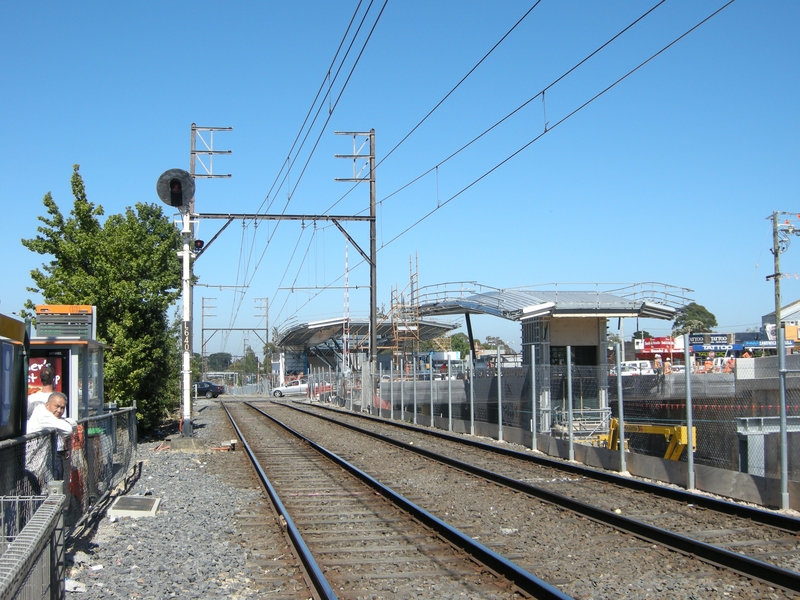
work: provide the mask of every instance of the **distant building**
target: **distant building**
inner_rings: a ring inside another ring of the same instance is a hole
[[[785,341],[798,343],[798,325],[800,325],[800,299],[785,306],[781,307],[781,321],[784,325]],[[776,330],[775,311],[762,316],[762,330],[766,335],[766,339],[774,342],[776,339]]]

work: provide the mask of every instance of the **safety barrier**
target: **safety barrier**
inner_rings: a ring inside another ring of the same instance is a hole
[[[0,464],[5,465],[0,474],[0,496],[37,496],[45,492],[52,481],[63,481],[67,498],[65,520],[67,527],[72,527],[80,521],[90,508],[122,481],[133,464],[136,451],[136,415],[132,407],[80,420],[75,432],[67,439],[60,439],[54,430],[25,435],[0,442]]]
[[[776,506],[776,484],[780,477],[781,412],[777,357],[738,359],[732,372],[644,372],[617,377],[615,365],[593,366],[538,365],[477,369],[472,373],[432,381],[428,375],[391,368],[372,375],[373,384],[365,383],[371,376],[362,372],[339,373],[329,370],[312,370],[308,380],[313,399],[333,403],[348,410],[369,412],[386,418],[458,432],[486,436],[531,447],[547,453],[649,477],[664,476],[663,480],[770,506]],[[792,508],[800,510],[800,355],[786,356],[787,372],[785,398],[789,492]],[[627,465],[610,449],[585,447],[608,433],[609,418],[620,418],[620,393],[623,400]],[[652,435],[657,430],[685,431],[690,422],[696,445],[670,450],[671,435]],[[690,450],[696,481],[688,479],[688,457]],[[669,455],[671,464],[654,463]]]
[[[0,498],[0,524],[3,534],[0,544],[0,600],[15,598],[63,598],[65,571],[63,509],[66,503],[66,496],[55,493],[47,496]]]
[[[0,494],[3,498],[2,524],[4,553],[0,560],[0,583],[3,594],[24,584],[27,594],[21,597],[54,598],[63,597],[63,532],[72,530],[85,519],[96,505],[123,481],[134,465],[137,445],[135,408],[127,408],[78,421],[76,432],[64,440],[54,431],[45,431],[0,441]],[[55,546],[50,541],[58,531],[62,558],[54,562],[52,558]],[[55,522],[48,511],[54,511],[58,518]],[[10,596],[0,595],[0,599],[17,596],[12,592]],[[51,503],[59,498],[57,510]],[[13,545],[14,553],[7,551]]]

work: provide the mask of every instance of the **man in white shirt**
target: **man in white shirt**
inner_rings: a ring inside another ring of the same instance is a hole
[[[49,428],[56,429],[59,434],[57,453],[54,463],[54,477],[59,480],[63,474],[62,456],[65,452],[62,437],[66,437],[72,434],[77,424],[75,420],[63,416],[66,409],[67,396],[60,392],[52,392],[46,403],[37,403],[34,408],[32,414],[27,423],[27,433],[35,433]],[[37,461],[30,461],[32,465],[40,466]]]
[[[64,436],[72,434],[77,423],[74,420],[63,417],[66,407],[67,400],[66,395],[60,392],[52,392],[45,403],[37,403],[30,418],[27,425],[27,433],[35,433],[47,428],[53,428],[58,430]]]

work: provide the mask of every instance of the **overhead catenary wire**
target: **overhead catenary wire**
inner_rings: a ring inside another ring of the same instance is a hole
[[[303,176],[324,132],[324,131],[350,80],[371,38],[389,0],[385,0],[378,15],[373,23],[369,33],[360,50],[358,56],[353,64],[332,108],[327,117],[323,125],[311,151],[300,173],[295,180],[294,186],[287,197],[287,201],[283,208],[281,214],[285,214],[294,192]],[[279,221],[273,229],[272,234],[267,241],[263,250],[247,284],[250,285],[264,257],[272,239],[277,230]]]
[[[518,113],[539,97],[544,97],[545,93],[592,58],[649,15],[657,8],[667,1],[661,0],[659,2],[626,26],[605,42],[534,95],[486,129],[430,168],[378,201],[379,205],[433,172],[437,174],[437,205],[441,203],[438,198],[438,169],[449,161],[454,158],[512,117]]]
[[[299,184],[317,147],[326,127],[332,116],[353,74],[370,40],[386,7],[388,0],[385,0],[378,15],[373,23],[369,33],[366,39],[363,43],[356,59],[354,63],[351,67],[346,80],[343,85],[332,108],[331,108],[314,145],[300,173],[295,180],[294,186],[287,195],[287,201],[283,208],[281,214],[285,214],[286,211],[293,196],[294,192]],[[261,254],[246,284],[249,287],[255,277],[255,275],[264,258],[272,240],[278,228],[279,221],[273,229]],[[233,323],[238,315],[241,305],[244,300],[244,293],[240,298],[238,304],[235,304],[231,316],[231,323]],[[364,22],[371,6],[373,5],[371,1],[369,6],[365,12],[360,25],[350,44],[352,46],[361,28],[361,26]],[[295,161],[301,149],[310,132],[310,128],[309,128],[303,141],[295,156]],[[286,177],[288,177],[288,173],[290,172],[291,166],[294,162],[293,159],[287,168],[287,173]],[[341,48],[341,43],[340,48],[337,52],[337,56]],[[316,121],[316,116],[312,124]],[[261,205],[263,207],[264,203],[263,201]],[[357,9],[355,15],[359,11]],[[319,114],[319,110],[318,108],[317,114]],[[350,28],[348,25],[348,32]],[[341,71],[341,64],[339,69]],[[337,75],[338,77],[338,70]],[[327,80],[327,73],[326,78]]]
[[[508,37],[539,4],[542,0],[537,0],[525,13],[492,47],[459,81],[456,85],[452,87],[438,103],[393,147],[389,151],[376,165],[376,169],[398,149],[410,136],[416,132],[419,127],[433,115],[444,103],[448,99]],[[351,192],[358,185],[355,185],[338,200],[325,211],[329,212]]]
[[[363,44],[361,49],[355,62],[351,68],[347,78],[334,103],[323,125],[311,151],[305,162],[301,171],[297,178],[293,187],[287,194],[287,201],[281,214],[285,214],[289,204],[298,185],[309,164],[312,157],[318,146],[327,125],[346,88],[351,77],[362,56],[365,49],[375,30],[388,1],[388,0],[383,5],[377,17],[374,22],[367,38]],[[389,153],[390,155],[420,127],[446,100],[494,51],[519,25],[534,9],[542,0],[537,0],[531,7],[493,46],[461,79],[441,101],[413,128],[404,137]],[[251,281],[262,261],[271,242],[272,236],[270,236],[252,274]],[[289,171],[299,155],[299,148],[298,153],[287,167],[284,177],[284,182],[288,177]],[[302,149],[310,133],[310,127],[306,132],[300,147]],[[372,3],[370,3],[359,26],[359,30],[369,12]],[[312,123],[316,122],[316,119],[319,114],[319,107]],[[335,78],[336,78],[341,70],[341,64]],[[277,223],[275,228],[273,228],[273,236],[277,228]],[[358,34],[358,30],[353,39],[354,41]],[[263,201],[259,209],[265,205]],[[320,89],[324,86],[324,81],[322,85]],[[273,205],[270,202],[269,206]],[[389,156],[387,155],[383,160]],[[319,91],[317,97],[319,97]]]
[[[389,0],[385,0],[377,17],[373,24],[371,29],[358,54],[338,95],[334,104],[321,128],[312,148],[305,162],[298,178],[295,182],[290,195],[293,195],[303,176],[316,150],[328,124],[335,110],[338,105],[351,78],[362,57],[367,45],[371,38]],[[288,206],[288,202],[284,209],[284,213]]]
[[[330,89],[335,82],[342,65],[347,57],[346,53],[333,79],[331,79],[331,73],[344,46],[354,22],[362,4],[362,0],[359,0],[330,64],[304,119],[288,152],[287,157],[283,163],[286,167],[287,174],[282,181],[280,176],[283,172],[283,165],[278,172],[265,198],[259,206],[256,212],[260,212],[276,187],[280,188],[285,180],[294,161],[291,156],[301,137],[318,102],[323,106],[325,100],[330,94]],[[313,127],[320,112],[319,107],[308,129]],[[362,25],[372,5],[371,1],[361,21]],[[322,93],[327,84],[329,91],[320,99]],[[358,36],[357,30],[352,39]],[[298,149],[298,154],[302,147],[302,143]]]
[[[379,251],[397,240],[482,180],[539,140],[585,108],[674,45],[710,20],[736,1],[730,0],[728,2],[697,23],[657,51],[602,90],[535,137],[457,192],[439,204],[381,246]],[[603,49],[666,1],[662,0],[646,12],[556,79],[545,88],[467,144],[427,171],[380,201],[381,205],[386,200],[433,171],[439,166],[485,135],[491,130],[530,103],[567,76],[584,63]],[[366,262],[362,260],[356,266]]]
[[[501,161],[496,164],[470,183],[448,198],[442,201],[439,206],[435,209],[422,216],[416,221],[381,246],[381,249],[391,244],[428,218],[438,210],[451,202],[486,177],[523,151],[531,145],[543,137],[544,133],[548,133],[563,123],[637,71],[665,51],[732,4],[735,0],[730,1],[691,28],[634,68],[568,114],[552,126],[548,126],[544,132],[538,135]],[[663,3],[662,0],[636,21],[627,27],[580,62],[560,76],[535,96],[530,99],[526,104],[537,98],[568,75],[582,64],[584,63],[641,19]],[[412,183],[430,172],[427,172],[388,196],[381,200],[381,204]],[[443,161],[438,163],[431,171],[451,158],[458,152],[464,149],[462,148]],[[505,117],[498,124],[511,116],[520,110],[522,106],[517,109]],[[487,133],[485,132],[474,139],[472,143]],[[259,259],[258,264],[263,260],[263,252],[262,257]],[[387,160],[388,156],[382,160]]]
[[[437,206],[387,242],[383,247],[388,246],[472,187],[523,151],[585,108],[661,54],[732,4],[736,0],[731,0],[721,7],[643,61],[598,93],[535,137],[484,173]],[[526,102],[526,104],[539,96],[541,92]],[[430,169],[427,173],[429,173],[434,169]]]

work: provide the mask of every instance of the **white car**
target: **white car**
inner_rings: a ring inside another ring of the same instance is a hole
[[[300,380],[296,380],[289,382],[282,386],[277,387],[272,390],[273,397],[282,397],[286,395],[306,395],[308,388],[308,382],[305,378]]]
[[[621,363],[621,373],[623,377],[629,376],[650,375],[654,374],[654,372],[649,362],[650,361],[626,361]],[[616,368],[612,368],[609,373],[612,375],[616,375]]]

